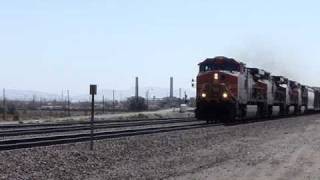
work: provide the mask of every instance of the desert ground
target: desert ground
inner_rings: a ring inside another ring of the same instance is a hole
[[[202,128],[164,133],[98,141],[96,142],[94,151],[89,151],[89,143],[79,143],[0,152],[0,179],[6,180],[23,179],[88,179],[93,180],[116,179],[192,179],[228,180],[232,179],[247,180],[266,180],[305,179],[320,180],[320,115],[302,116],[227,126],[219,125],[213,125]]]

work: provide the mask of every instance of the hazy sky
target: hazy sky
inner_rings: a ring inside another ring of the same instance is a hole
[[[265,1],[251,0],[253,1],[237,0],[232,1],[196,0],[192,1],[166,0],[153,1],[117,0],[112,1],[78,0],[34,0],[22,1],[11,0],[0,2],[0,60],[1,64],[0,77],[0,88],[4,87],[13,89],[36,90],[57,93],[64,89],[69,89],[74,92],[81,93],[87,93],[89,83],[97,83],[99,88],[110,89],[128,89],[134,85],[134,77],[139,76],[141,80],[141,86],[150,86],[169,87],[169,76],[175,76],[175,87],[189,88],[191,79],[195,77],[198,69],[197,64],[206,57],[213,57],[217,55],[224,55],[234,57],[252,66],[262,67],[271,72],[280,73],[312,85],[320,85],[320,81],[318,77],[320,73],[320,3],[316,1],[269,0]]]

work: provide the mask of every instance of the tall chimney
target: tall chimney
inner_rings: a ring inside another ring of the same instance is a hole
[[[139,81],[138,77],[136,77],[136,81],[135,90],[135,96],[138,100],[139,94]]]
[[[170,98],[173,98],[173,77],[170,77]]]

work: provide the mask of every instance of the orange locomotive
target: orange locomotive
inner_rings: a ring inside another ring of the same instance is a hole
[[[298,114],[306,111],[317,110],[319,109],[320,100],[318,88],[311,88],[289,80],[281,76],[271,76],[271,74],[263,70],[255,68],[247,68],[245,64],[237,61],[231,58],[223,57],[216,57],[214,58],[209,58],[199,64],[200,70],[197,79],[197,98],[196,117],[199,119],[213,120],[218,119],[229,122],[232,121],[245,119],[247,115],[247,109],[248,105],[252,105],[256,106],[256,115],[259,117],[271,117],[274,113],[274,109],[278,106],[278,115],[289,115],[292,108],[294,113]]]

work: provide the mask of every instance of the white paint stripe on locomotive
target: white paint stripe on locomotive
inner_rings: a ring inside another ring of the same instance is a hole
[[[240,72],[234,72],[226,71],[218,70],[220,71],[216,71],[217,72],[223,73],[229,75],[237,77],[240,75]],[[199,73],[201,75],[207,74],[211,74],[213,72],[215,72],[215,71],[208,71]]]
[[[229,75],[238,77],[240,74],[240,72],[236,72],[224,71],[218,71]]]

